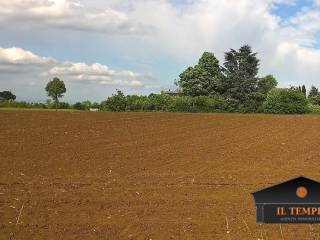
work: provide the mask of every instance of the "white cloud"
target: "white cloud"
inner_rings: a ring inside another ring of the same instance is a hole
[[[313,84],[317,84],[320,73],[320,50],[314,46],[318,40],[315,35],[320,31],[320,0],[315,0],[312,6],[304,7],[293,17],[289,19],[282,19],[273,13],[273,9],[281,4],[296,4],[297,0],[190,0],[183,4],[174,4],[169,0],[108,0],[54,0],[16,0],[8,1],[0,0],[1,4],[0,13],[0,26],[7,26],[17,32],[11,36],[23,38],[26,31],[19,32],[22,28],[42,28],[46,30],[54,28],[56,31],[47,36],[45,31],[34,31],[38,37],[32,41],[39,41],[55,38],[51,41],[42,41],[48,44],[47,49],[54,42],[56,51],[64,51],[68,56],[68,49],[64,46],[71,46],[79,55],[83,54],[86,59],[93,56],[86,56],[81,47],[92,50],[96,53],[101,50],[101,55],[106,54],[117,54],[117,61],[124,61],[120,64],[126,64],[121,54],[136,60],[152,59],[149,64],[151,71],[157,72],[159,80],[147,84],[151,86],[171,84],[182,69],[173,69],[176,65],[183,66],[194,64],[203,51],[212,51],[218,56],[222,65],[224,52],[231,48],[237,48],[246,43],[252,45],[261,60],[261,75],[271,73],[277,77],[282,87],[291,84]],[[41,72],[38,67],[34,71],[50,75],[54,74],[63,75],[66,79],[76,82],[94,82],[98,85],[109,85],[130,86],[141,85],[144,76],[127,71],[111,69],[101,64],[94,64],[71,62],[60,62],[54,59],[55,63],[46,68],[42,65],[33,63],[32,66],[40,66]],[[33,57],[29,54],[21,59],[11,60],[15,54],[10,54],[11,58],[0,56],[0,62],[6,60],[7,64],[0,64],[8,70],[10,60],[12,73],[17,63],[11,64],[15,61],[25,62],[28,57],[40,62],[47,60],[37,56]],[[81,30],[75,36],[67,30]],[[170,64],[171,68],[172,75],[165,75]],[[90,31],[106,33],[93,35]],[[93,43],[86,39],[100,39]],[[62,33],[60,29],[64,29],[67,34]],[[129,35],[115,33],[133,33]],[[15,43],[17,39],[10,39]],[[108,55],[108,60],[113,58]],[[149,29],[153,30],[145,34]],[[165,64],[163,59],[168,60]]]
[[[308,11],[311,16],[304,17],[297,15],[297,19],[301,19],[299,24],[293,24],[294,18],[287,20],[275,15],[272,11],[279,4],[296,4],[295,0],[230,0],[226,1],[216,0],[205,0],[193,1],[181,7],[172,4],[167,0],[152,0],[148,1],[136,0],[133,4],[129,16],[151,24],[154,30],[153,34],[141,36],[145,47],[153,49],[159,54],[166,54],[181,62],[195,63],[202,52],[207,50],[212,51],[222,60],[225,51],[231,48],[237,48],[246,43],[252,45],[253,49],[259,53],[258,57],[261,59],[261,74],[274,74],[280,80],[280,85],[285,86],[292,84],[316,84],[320,71],[316,66],[320,64],[320,50],[312,46],[316,43],[315,33],[320,30],[320,10],[315,8],[313,13]]]
[[[115,70],[99,63],[91,64],[67,62],[60,62],[52,58],[44,57],[39,56],[29,51],[19,48],[0,48],[0,81],[2,79],[1,74],[11,74],[15,75],[20,72],[28,74],[27,79],[30,75],[37,76],[40,82],[44,77],[57,76],[62,78],[67,81],[72,81],[89,83],[92,82],[104,85],[138,87],[143,86],[142,80],[146,77],[141,74],[126,70]],[[19,76],[20,81],[24,81],[23,77]],[[32,85],[36,85],[34,81],[31,81]]]
[[[11,0],[9,1],[1,0],[0,15],[0,25],[5,26],[8,24],[15,25],[20,28],[48,28],[52,27],[72,30],[105,32],[122,33],[133,33],[144,32],[150,30],[145,26],[137,22],[133,19],[129,19],[128,15],[124,12],[118,11],[109,7],[104,8],[102,9],[84,6],[79,1],[71,0]]]
[[[290,24],[292,24],[298,29],[306,34],[312,34],[318,32],[320,29],[320,0],[312,7],[307,7],[301,10],[296,16],[292,17],[289,21]]]
[[[55,61],[51,58],[43,57],[36,55],[29,51],[24,50],[20,48],[12,47],[14,48],[0,48],[0,63],[5,64],[13,64],[11,65],[18,64],[34,64],[38,65],[47,64],[53,63]]]
[[[142,86],[141,80],[144,76],[140,74],[130,71],[116,71],[104,65],[97,63],[91,65],[83,63],[77,63],[67,62],[57,66],[53,67],[50,71],[51,75],[65,76],[72,80],[87,81],[94,81],[100,84],[107,85],[130,86]]]

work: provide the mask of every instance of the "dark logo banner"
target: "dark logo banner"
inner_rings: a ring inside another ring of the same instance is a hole
[[[252,193],[256,206],[256,219],[257,223],[295,223],[293,224],[302,223],[320,223],[320,183],[316,181],[301,176],[263,189]]]

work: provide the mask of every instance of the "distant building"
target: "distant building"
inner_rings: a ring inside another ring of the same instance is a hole
[[[97,108],[90,108],[89,110],[92,112],[98,112],[100,110]]]
[[[6,99],[0,96],[0,101],[4,101]]]
[[[161,94],[169,95],[174,96],[178,96],[182,95],[182,91],[179,89],[175,89],[177,90],[165,90],[161,91]]]

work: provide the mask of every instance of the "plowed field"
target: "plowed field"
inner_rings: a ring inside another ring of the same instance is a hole
[[[319,239],[320,225],[281,225],[256,225],[255,220],[255,208],[251,192],[274,183],[300,175],[320,180],[320,116],[287,116],[220,114],[142,113],[100,113],[24,111],[0,111],[0,239],[139,239],[143,240],[170,239],[299,239]]]

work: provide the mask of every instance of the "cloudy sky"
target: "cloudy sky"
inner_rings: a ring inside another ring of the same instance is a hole
[[[224,52],[231,48],[238,48],[244,44],[250,44],[261,59],[261,66],[259,75],[272,74],[278,79],[280,86],[300,84],[320,86],[320,0],[104,0],[0,0],[0,90],[10,90],[16,94],[19,100],[36,101],[45,101],[47,97],[44,88],[48,80],[55,76],[64,80],[68,90],[63,100],[71,102],[83,100],[101,101],[118,89],[122,90],[127,94],[146,94],[172,87],[174,81],[187,66],[194,65],[203,51],[213,51],[222,65]]]

